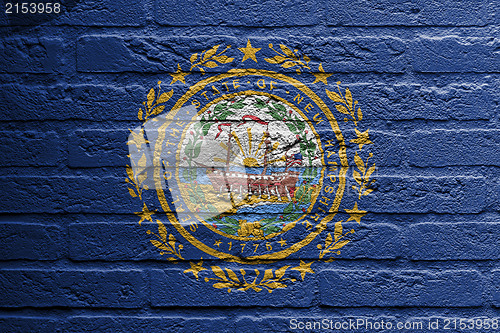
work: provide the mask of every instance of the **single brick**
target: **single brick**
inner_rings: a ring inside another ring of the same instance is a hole
[[[409,159],[410,164],[420,167],[464,166],[465,165],[500,166],[500,134],[500,130],[490,129],[485,130],[479,129],[468,129],[466,130],[444,130],[422,131],[413,132],[408,138],[410,150]]]
[[[311,54],[317,59],[321,59],[325,72],[340,72],[344,73],[359,72],[398,73],[403,73],[406,69],[406,62],[405,57],[406,49],[406,45],[404,41],[398,38],[388,37],[362,37],[314,39],[313,49],[304,48],[303,51],[307,54]]]
[[[122,316],[76,316],[69,319],[64,331],[71,332],[80,333],[84,327],[86,331],[93,331],[103,333],[128,332],[140,332],[159,333],[170,332],[181,333],[204,332],[219,332],[223,333],[230,332],[234,332],[234,326],[229,322],[228,318],[222,317],[200,317],[192,318],[185,316],[169,317],[147,316],[142,317]]]
[[[71,307],[135,308],[141,308],[145,302],[147,280],[145,274],[139,270],[55,270],[0,270],[0,288],[3,296],[0,300],[0,306],[12,308],[29,306],[36,307],[50,307],[54,306]]]
[[[155,72],[169,70],[162,62],[163,59],[170,57],[175,57],[173,52],[165,51],[162,52],[142,39],[137,37],[133,38],[124,38],[112,36],[85,36],[78,39],[77,46],[77,70],[83,72]],[[151,56],[144,57],[144,52],[151,53]],[[171,67],[172,72],[175,68]]]
[[[344,247],[339,258],[346,259],[358,259],[362,258],[377,259],[394,259],[400,256],[401,248],[401,241],[400,230],[396,226],[388,224],[373,224],[367,225],[362,223],[361,227],[358,227],[353,237],[353,241]],[[348,231],[349,229],[344,230]]]
[[[77,130],[69,139],[69,153],[68,158],[69,166],[80,168],[112,166],[123,166],[130,164],[128,156],[128,148],[126,144],[130,132],[127,130]]]
[[[484,282],[478,271],[465,271],[455,270],[434,272],[430,271],[384,271],[354,270],[324,270],[319,273],[320,303],[323,305],[341,307],[360,307],[364,306],[375,307],[413,306],[422,307],[474,307],[483,305],[482,297]]]
[[[0,57],[2,65],[0,68],[0,73],[48,73],[59,72],[62,65],[64,56],[63,43],[61,39],[57,38],[3,38],[0,42]]]
[[[447,213],[479,213],[488,207],[492,200],[484,198],[485,193],[491,192],[491,186],[487,185],[485,177],[477,177],[461,176],[453,177],[389,176],[378,174],[376,178],[376,183],[372,186],[375,190],[372,194],[364,197],[363,202],[363,210],[381,213]],[[344,198],[353,195],[349,189]],[[347,185],[350,189],[350,182],[354,183],[354,179],[350,179]]]
[[[334,2],[330,2],[326,17],[328,25],[347,26],[483,26],[489,23],[492,19],[492,14],[489,10],[488,2],[482,1],[459,1],[447,0],[443,1],[429,0],[414,2],[403,2],[396,0],[381,0],[368,2],[360,0],[349,1],[347,0],[342,0]],[[473,13],[471,11],[471,6],[475,7]]]
[[[493,291],[492,289],[493,304],[495,307],[500,308],[500,270],[493,270],[492,273],[492,281]]]
[[[410,259],[417,260],[477,260],[500,259],[500,224],[496,223],[481,223],[475,222],[473,223],[420,223],[409,227],[405,235],[407,242],[407,247],[406,251]]]
[[[4,195],[10,198],[10,201],[3,201],[0,205],[0,212],[9,213],[48,213],[67,212],[76,213],[80,212],[95,213],[130,213],[141,210],[140,201],[130,196],[125,181],[125,168],[123,178],[109,177],[5,177],[1,178],[5,187]],[[156,208],[149,206],[152,210]]]
[[[224,0],[201,0],[186,6],[185,2],[181,0],[158,0],[155,4],[155,17],[157,22],[162,25],[177,26],[219,26],[223,25],[228,26],[278,27],[291,26],[302,26],[318,24],[320,11],[322,7],[315,1],[300,0],[293,3],[284,3],[276,0],[258,1],[254,0],[246,1],[239,0],[231,2]]]
[[[137,114],[139,107],[147,94],[147,88],[140,86],[116,86],[87,84],[73,85],[34,86],[28,85],[7,84],[0,86],[0,103],[10,106],[3,110],[2,120],[6,121],[11,120],[91,120],[95,121],[110,120],[120,121],[127,120],[138,121]],[[152,81],[152,85],[157,83]]]
[[[420,72],[445,72],[468,73],[480,73],[497,72],[500,59],[499,53],[497,52],[499,41],[493,38],[474,37],[468,38],[462,38],[454,36],[438,37],[423,37],[423,36],[413,41],[410,45],[410,51],[411,63],[415,71]]]
[[[18,131],[4,131],[0,133],[0,144],[3,148],[2,149],[3,156],[0,162],[0,166],[57,166],[61,155],[61,144],[59,136],[56,132],[52,132],[26,131],[22,132]]]
[[[60,319],[43,317],[29,317],[22,315],[18,314],[17,316],[13,315],[8,317],[4,316],[0,317],[0,331],[4,333],[29,332],[38,333],[54,332],[58,332],[61,323]]]
[[[65,232],[59,227],[55,225],[47,225],[20,223],[2,223],[0,226],[0,238],[3,242],[0,242],[0,252],[3,260],[21,259],[38,260],[52,260],[60,258],[64,255],[66,250],[65,237]]]
[[[288,288],[274,289],[271,294],[264,289],[259,292],[250,292],[235,290],[228,292],[226,287],[218,289],[211,286],[221,281],[212,280],[205,282],[206,277],[216,277],[210,269],[210,265],[206,264],[208,270],[200,271],[198,281],[192,273],[183,273],[183,270],[176,269],[160,270],[151,270],[150,275],[151,305],[157,307],[200,306],[204,307],[215,306],[241,306],[245,307],[252,306],[287,307],[307,307],[312,305],[314,298],[316,287],[315,274],[306,274],[305,280],[293,282],[289,281],[283,282]],[[253,272],[256,266],[246,269],[245,280],[250,283],[257,277]],[[290,271],[291,276],[300,279],[299,271]],[[243,278],[238,274],[238,279]],[[234,269],[237,273],[239,269]]]
[[[69,249],[70,258],[74,260],[133,260],[156,259],[163,260],[154,246],[148,241],[155,238],[147,235],[146,231],[151,229],[157,232],[157,226],[144,221],[140,227],[137,222],[133,223],[74,223],[69,225],[69,231],[71,242]]]

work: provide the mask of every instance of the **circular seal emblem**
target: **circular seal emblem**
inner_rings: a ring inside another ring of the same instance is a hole
[[[358,209],[358,200],[372,192],[374,164],[370,165],[371,154],[362,147],[371,143],[368,132],[358,129],[364,115],[348,88],[342,90],[338,81],[335,90],[329,90],[328,78],[332,75],[324,72],[321,62],[316,72],[309,57],[282,44],[278,50],[270,43],[268,52],[273,56],[264,57],[264,68],[248,68],[243,65],[246,59],[258,63],[256,52],[261,51],[248,41],[246,46],[236,50],[244,55],[238,68],[231,68],[221,74],[221,69],[236,62],[228,45],[224,50],[218,45],[190,56],[190,72],[183,72],[180,64],[172,75],[171,90],[162,91],[162,83],[150,90],[138,114],[142,125],[131,131],[128,142],[131,163],[127,170],[130,195],[141,199],[140,223],[155,224],[147,230],[151,244],[170,260],[190,260],[190,267],[184,271],[197,279],[203,275],[215,288],[233,290],[274,291],[314,273],[312,263],[332,260],[354,237],[355,229],[366,212]],[[203,259],[210,258],[236,263],[241,268],[213,266],[203,267]],[[296,265],[279,266],[279,259],[300,260]],[[300,74],[309,73],[308,81],[299,80]],[[246,273],[255,275],[251,282],[244,277]],[[187,75],[192,75],[193,84],[186,84]],[[278,67],[274,71],[265,67],[270,65]],[[218,68],[218,72],[208,73],[212,68]],[[346,138],[354,131],[356,137]],[[174,85],[179,80],[183,85]]]

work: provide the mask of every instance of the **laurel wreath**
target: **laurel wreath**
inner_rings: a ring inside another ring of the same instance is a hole
[[[255,276],[252,280],[245,277],[247,273],[246,269],[234,270],[217,266],[210,266],[213,277],[205,277],[205,282],[213,282],[213,287],[217,289],[225,289],[229,292],[236,290],[246,291],[251,290],[258,292],[265,290],[270,293],[274,290],[286,288],[289,283],[297,282],[295,278],[288,276],[291,270],[301,271],[302,261],[300,266],[292,268],[288,265],[275,269],[267,269],[262,271],[254,269]],[[298,50],[293,50],[283,44],[279,44],[280,51],[276,50],[272,43],[268,47],[277,54],[273,57],[263,59],[268,63],[279,65],[282,69],[294,68],[299,75],[303,71],[314,73],[310,65],[311,58],[304,54],[300,54]],[[356,129],[363,118],[363,114],[357,100],[353,100],[352,94],[347,87],[343,94],[337,81],[338,93],[325,88],[326,96],[335,103],[335,107],[338,112],[345,115],[344,121],[352,121]],[[140,199],[143,204],[143,211],[135,213],[141,217],[140,222],[146,220],[153,222],[152,216],[155,212],[149,210],[142,196],[144,190],[149,190],[143,183],[147,177],[146,171],[137,171],[135,175],[133,170],[140,170],[145,158],[145,154],[133,168],[127,164],[126,168],[128,189],[131,196]],[[183,244],[178,244],[174,235],[167,232],[167,227],[157,218],[158,232],[147,230],[147,234],[155,237],[149,241],[160,251],[160,255],[167,255],[166,259],[170,261],[184,260],[181,254]],[[231,48],[231,44],[219,51],[220,44],[201,52],[192,54],[190,58],[191,65],[189,73],[196,69],[204,74],[206,68],[213,68],[233,62],[235,59],[224,54]],[[349,235],[355,233],[354,229],[344,232],[341,220],[335,223],[333,234],[327,233],[324,244],[317,244],[319,261],[333,261],[333,255],[340,255],[340,249],[350,242]],[[370,179],[376,169],[375,162],[369,167],[369,159],[374,156],[371,152],[365,162],[356,151],[353,161],[358,170],[353,170],[353,177],[357,184],[351,187],[358,192],[358,199],[375,191],[371,187],[375,181]],[[161,92],[161,81],[158,81],[158,89],[151,88],[137,115],[139,120],[143,121],[142,128],[148,119],[163,112],[165,108],[164,103],[168,102],[174,93],[173,89],[167,92]],[[196,129],[201,137],[207,133],[211,122],[207,119]],[[191,153],[196,154],[196,142],[192,142]],[[296,126],[301,122],[286,122],[291,125]],[[141,128],[142,142],[147,142]],[[324,73],[321,63],[317,69]],[[309,147],[303,147],[306,151]],[[308,273],[314,273],[311,269]]]
[[[227,289],[228,293],[234,290],[238,290],[245,291],[251,289],[258,292],[264,289],[270,293],[275,289],[287,288],[287,286],[284,282],[289,281],[295,283],[296,279],[285,277],[285,273],[290,266],[288,265],[275,270],[271,269],[265,270],[261,279],[259,280],[260,271],[258,269],[254,269],[256,277],[249,283],[244,276],[248,273],[243,269],[239,269],[240,277],[232,270],[228,268],[223,269],[218,266],[211,266],[210,268],[216,277],[212,278],[206,277],[204,282],[214,281],[218,281],[212,285],[217,289]]]

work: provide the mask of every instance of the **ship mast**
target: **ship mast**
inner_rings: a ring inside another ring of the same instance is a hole
[[[262,175],[266,175],[268,165],[267,161],[269,149],[270,143],[272,141],[268,140],[267,139],[268,135],[269,137],[269,133],[267,130],[265,133],[266,138],[265,142],[266,146],[266,149],[264,155],[264,159],[263,164],[264,162],[264,168],[262,172]]]

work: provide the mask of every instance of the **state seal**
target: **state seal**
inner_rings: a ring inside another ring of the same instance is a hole
[[[141,200],[140,222],[156,223],[156,227],[147,230],[152,245],[170,261],[189,260],[191,268],[184,270],[198,280],[200,274],[217,289],[267,291],[283,288],[314,272],[312,264],[333,260],[354,237],[355,229],[366,212],[358,208],[358,201],[373,191],[375,164],[370,165],[371,154],[362,147],[371,143],[368,132],[359,129],[364,115],[348,88],[342,90],[338,81],[334,90],[328,90],[328,76],[320,62],[316,72],[309,57],[282,44],[279,50],[269,43],[270,57],[264,57],[265,68],[245,66],[244,61],[250,59],[258,64],[257,52],[263,48],[253,48],[249,39],[246,46],[234,51],[244,53],[239,68],[222,69],[236,62],[230,45],[223,48],[217,45],[190,57],[190,72],[183,72],[180,64],[172,75],[171,91],[162,91],[162,82],[150,90],[137,115],[142,125],[131,131],[128,142],[131,165],[126,167],[130,195]],[[232,262],[231,267],[203,266],[203,261],[212,258]],[[278,264],[283,259],[300,261],[299,266]],[[218,68],[218,72],[208,73],[207,69]],[[194,82],[185,84],[189,74]],[[354,129],[357,137],[348,139]],[[267,69],[269,65],[276,66],[277,70]],[[309,73],[306,81],[298,80]],[[179,80],[184,86],[174,85]],[[347,201],[342,199],[349,192]]]

